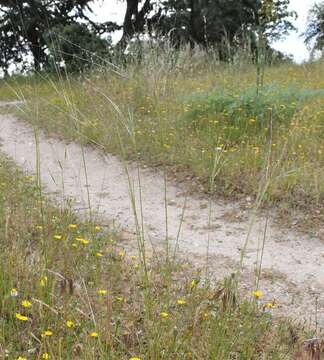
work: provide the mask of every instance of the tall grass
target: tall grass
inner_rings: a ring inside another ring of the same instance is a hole
[[[2,157],[0,167],[0,237],[1,247],[0,262],[2,273],[0,280],[0,354],[2,358],[19,359],[99,359],[210,359],[227,359],[231,358],[250,359],[289,359],[308,334],[288,320],[273,319],[271,312],[272,305],[262,298],[259,293],[241,300],[230,278],[218,286],[210,286],[199,276],[199,271],[191,270],[189,264],[177,261],[167,264],[152,257],[145,271],[137,255],[124,248],[122,238],[114,230],[96,222],[81,222],[67,209],[58,210],[42,197],[37,184],[31,176],[25,175]]]
[[[188,174],[194,174],[200,185],[208,192],[208,180],[213,168],[215,149],[221,149],[223,165],[218,175],[213,191],[226,196],[237,197],[248,195],[256,196],[268,150],[267,140],[269,129],[267,120],[270,107],[273,114],[273,162],[283,159],[281,166],[277,168],[266,194],[267,203],[279,203],[285,209],[301,208],[322,211],[324,191],[322,179],[324,170],[323,108],[324,100],[322,76],[323,66],[321,62],[302,65],[278,64],[265,68],[263,89],[257,94],[255,84],[255,68],[246,62],[224,65],[214,59],[198,52],[190,56],[185,52],[171,53],[171,49],[163,50],[151,50],[143,53],[140,63],[132,60],[117,72],[114,67],[112,72],[108,67],[78,77],[44,76],[2,82],[3,99],[18,95],[27,99],[32,103],[36,96],[39,102],[37,121],[34,111],[25,111],[21,116],[35,122],[48,131],[69,139],[81,139],[85,143],[93,143],[112,153],[121,154],[120,141],[128,158],[140,159],[151,165],[162,165],[169,169],[177,169],[177,177],[186,178]],[[117,123],[120,136],[115,136]],[[112,104],[118,104],[118,112]]]
[[[227,195],[248,194],[256,197],[254,216],[264,202],[282,201],[290,206],[321,207],[324,193],[320,180],[323,173],[323,134],[315,131],[322,128],[323,93],[315,83],[305,87],[305,76],[312,76],[323,67],[319,63],[306,68],[288,65],[266,69],[272,83],[258,91],[250,84],[255,75],[253,68],[245,62],[223,66],[214,59],[198,53],[192,58],[185,52],[171,52],[169,48],[165,53],[159,51],[143,52],[140,63],[133,61],[117,72],[106,68],[81,77],[39,75],[32,78],[21,78],[3,83],[4,98],[14,96],[28,100],[20,115],[34,124],[70,140],[78,140],[82,145],[90,143],[122,156],[129,182],[129,194],[136,222],[137,254],[125,252],[120,235],[96,222],[89,199],[89,222],[80,222],[71,211],[54,209],[43,197],[39,159],[37,163],[36,185],[3,159],[0,171],[4,195],[0,199],[0,208],[4,216],[0,227],[3,250],[0,256],[1,267],[8,270],[1,280],[0,288],[2,292],[0,350],[6,356],[23,359],[28,357],[62,359],[82,358],[137,359],[227,359],[290,358],[306,334],[288,320],[273,319],[271,312],[274,303],[262,300],[261,292],[256,291],[246,298],[241,299],[238,290],[238,276],[230,276],[220,285],[211,285],[208,277],[209,248],[206,249],[206,273],[205,277],[177,259],[177,240],[171,257],[168,233],[168,205],[165,197],[166,229],[164,262],[159,257],[147,258],[141,199],[141,178],[138,172],[139,203],[125,162],[128,158],[170,168],[174,167],[183,175],[194,174],[205,191]],[[299,74],[288,88],[282,72]],[[261,270],[266,229],[256,273]],[[241,256],[241,266],[249,239],[248,234]],[[84,171],[87,175],[87,164],[83,161]],[[212,212],[210,199],[209,224]]]

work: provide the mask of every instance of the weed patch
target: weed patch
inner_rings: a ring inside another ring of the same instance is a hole
[[[159,58],[159,62],[146,60],[145,66],[128,64],[123,70],[123,76],[116,75],[107,69],[89,74],[81,78],[36,78],[12,80],[2,86],[4,98],[8,97],[8,86],[17,97],[29,99],[26,108],[18,115],[51,133],[55,133],[64,138],[94,144],[107,151],[132,159],[140,159],[150,165],[161,165],[178,169],[186,169],[186,175],[194,175],[206,191],[210,191],[208,185],[215,158],[221,152],[220,170],[215,181],[214,192],[229,197],[256,196],[271,150],[271,182],[264,200],[269,204],[276,203],[291,209],[299,208],[323,213],[324,189],[322,179],[324,175],[324,143],[323,118],[324,100],[322,74],[324,66],[321,62],[302,66],[292,65],[279,65],[267,68],[265,74],[265,86],[257,96],[255,85],[255,71],[251,67],[225,66],[207,62],[203,67],[192,60],[185,66],[163,66],[163,59]]]
[[[245,135],[252,136],[269,129],[269,113],[271,113],[274,126],[286,125],[288,127],[299,108],[309,99],[316,97],[324,97],[324,92],[320,90],[301,90],[293,87],[283,88],[279,88],[274,84],[266,86],[258,93],[256,87],[252,87],[242,90],[238,93],[221,93],[217,91],[205,94],[201,93],[196,94],[186,101],[187,111],[188,125],[197,128],[203,128],[212,118],[218,124],[238,130],[236,140],[241,140]],[[231,140],[230,132],[227,139]]]
[[[67,209],[57,209],[42,197],[33,177],[22,173],[6,160],[1,157],[0,168],[0,241],[1,245],[0,264],[2,270],[0,280],[0,355],[12,359],[34,358],[47,359],[97,358],[122,359],[205,359],[209,358],[226,359],[233,357],[248,359],[269,358],[282,358],[282,354],[292,354],[306,334],[288,320],[274,320],[271,313],[274,304],[264,300],[260,291],[252,293],[250,298],[242,299],[238,296],[235,283],[229,278],[223,285],[211,286],[200,274],[199,270],[193,270],[189,264],[177,262],[171,264],[164,262],[163,257],[151,259],[146,271],[136,253],[128,253],[122,238],[113,229],[94,222],[81,222]],[[290,336],[293,330],[295,337]]]

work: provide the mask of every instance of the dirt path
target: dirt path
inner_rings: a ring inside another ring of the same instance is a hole
[[[129,187],[123,163],[116,157],[103,154],[96,150],[86,147],[84,155],[86,166],[88,181],[86,179],[81,146],[75,143],[67,144],[54,138],[48,138],[40,131],[39,141],[41,178],[48,192],[60,199],[65,198],[72,199],[73,208],[81,213],[88,212],[88,192],[92,210],[93,209],[106,219],[113,219],[120,228],[131,233],[135,232],[134,218],[129,195]],[[324,242],[318,238],[309,236],[301,236],[287,229],[278,229],[270,220],[267,228],[261,287],[268,299],[276,298],[279,311],[309,318],[314,322],[315,314],[320,324],[324,326]],[[167,192],[168,231],[170,242],[174,244],[177,235],[185,201],[186,207],[179,240],[180,252],[193,261],[201,264],[205,261],[208,238],[213,272],[216,278],[228,275],[239,259],[242,246],[246,238],[249,225],[248,211],[241,210],[236,203],[228,204],[218,201],[212,202],[211,223],[208,232],[208,199],[203,196],[191,196],[186,200],[185,190],[179,186],[168,183]],[[142,200],[146,238],[158,247],[164,240],[166,235],[164,177],[158,170],[140,169]],[[0,115],[0,150],[15,160],[18,165],[31,172],[35,172],[36,164],[36,149],[33,129],[9,115]],[[252,230],[245,260],[244,282],[247,288],[251,286],[252,275],[264,235],[265,219],[257,218]],[[138,188],[138,169],[132,164],[128,164],[128,170],[139,205]]]

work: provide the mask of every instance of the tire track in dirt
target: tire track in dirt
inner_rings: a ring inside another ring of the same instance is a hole
[[[135,223],[129,193],[129,184],[125,171],[124,163],[118,158],[89,147],[84,148],[84,161],[81,146],[75,142],[67,143],[54,138],[49,138],[39,131],[40,166],[41,178],[47,192],[59,200],[70,200],[74,210],[82,214],[88,213],[88,194],[92,209],[101,217],[109,221],[113,219],[115,224],[130,234],[128,241],[132,241],[132,235],[135,231]],[[249,226],[249,217],[248,210],[241,210],[238,203],[225,203],[220,200],[212,201],[209,224],[209,202],[207,197],[202,195],[186,196],[186,191],[182,186],[169,183],[166,192],[168,219],[168,233],[170,244],[174,246],[178,233],[184,205],[186,204],[179,240],[179,246],[181,254],[197,265],[205,265],[207,244],[209,244],[210,261],[213,277],[219,279],[228,274],[234,269],[240,258],[240,251],[246,238]],[[324,326],[324,243],[320,238],[298,234],[288,229],[278,229],[270,218],[267,228],[262,277],[260,286],[268,299],[275,298],[278,303],[277,312],[310,319],[314,322],[315,314],[320,324]],[[164,177],[158,169],[139,168],[146,239],[155,247],[163,248],[166,236]],[[28,172],[34,173],[36,168],[36,150],[34,130],[28,125],[19,121],[9,114],[2,114],[0,118],[0,150]],[[252,229],[244,263],[243,288],[250,292],[253,281],[253,274],[264,236],[265,218],[259,216]],[[138,168],[134,163],[127,163],[130,182],[134,190],[138,212],[139,201]],[[235,214],[234,221],[229,221],[229,214]],[[317,314],[314,306],[317,301]]]

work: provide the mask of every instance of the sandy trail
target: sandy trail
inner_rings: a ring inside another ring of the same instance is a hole
[[[39,136],[41,178],[48,192],[58,199],[71,199],[73,208],[80,213],[88,213],[88,192],[92,209],[107,221],[112,220],[122,229],[131,234],[135,232],[135,223],[129,193],[129,186],[123,163],[116,157],[91,148],[85,148],[84,155],[88,181],[86,179],[81,146],[76,143],[68,143],[52,138],[48,138],[40,131]],[[324,242],[313,236],[301,236],[288,229],[278,229],[270,219],[267,230],[265,248],[263,259],[263,278],[260,285],[268,299],[276,298],[279,304],[278,311],[314,319],[316,314],[319,323],[324,326]],[[170,242],[174,244],[178,232],[184,204],[186,202],[184,217],[179,239],[180,252],[193,261],[201,264],[205,261],[208,238],[212,267],[216,279],[230,273],[239,259],[242,246],[246,238],[249,225],[248,210],[242,210],[237,203],[226,204],[220,200],[212,202],[211,224],[208,232],[208,198],[202,195],[186,197],[185,189],[179,185],[168,183],[167,190],[168,231]],[[162,246],[166,235],[164,177],[157,169],[140,168],[140,173],[145,231],[146,238],[155,246]],[[0,115],[0,150],[29,172],[36,172],[36,151],[34,131],[30,126],[17,120],[11,115]],[[258,217],[253,227],[244,263],[245,267],[244,277],[247,287],[251,286],[250,282],[264,234],[265,218]],[[128,163],[128,170],[137,200],[139,205],[138,169],[135,165]],[[231,214],[236,214],[231,221],[229,219]],[[315,315],[315,303],[317,303],[317,311]]]

